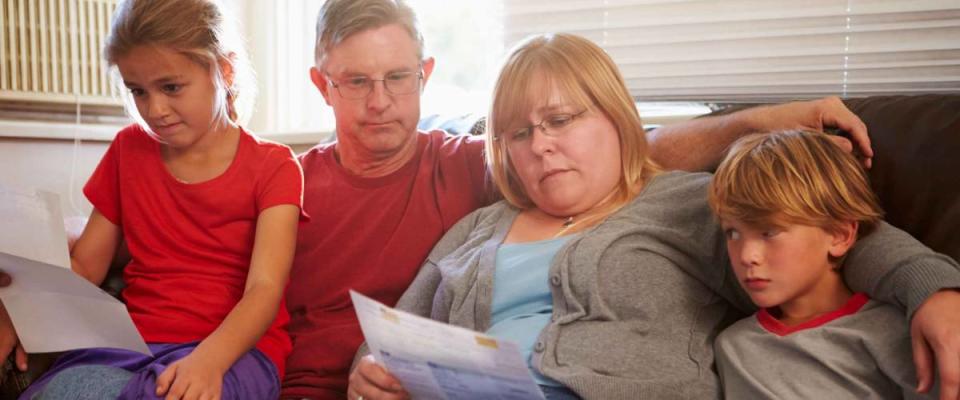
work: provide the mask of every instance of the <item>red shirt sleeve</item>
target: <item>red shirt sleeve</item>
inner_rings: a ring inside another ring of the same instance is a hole
[[[260,185],[257,195],[257,208],[258,212],[277,205],[288,204],[295,205],[302,210],[303,198],[303,174],[300,166],[291,150],[279,147],[271,152],[261,176]]]
[[[118,154],[122,135],[118,135],[112,143],[84,187],[83,192],[86,197],[101,214],[115,225],[121,225],[120,200]]]

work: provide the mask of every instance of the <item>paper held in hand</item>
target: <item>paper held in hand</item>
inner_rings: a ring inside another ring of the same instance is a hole
[[[150,355],[150,351],[131,320],[125,305],[71,270],[67,242],[59,200],[56,194],[40,191],[30,193],[0,185],[0,221],[4,221],[0,233],[0,268],[12,277],[11,285],[0,289],[0,298],[12,320],[23,347],[29,353],[55,352],[85,348],[102,347],[126,349]]]
[[[497,399],[524,400],[544,398],[526,365],[517,345],[466,329],[442,323],[390,308],[355,291],[351,291],[351,296],[367,345],[377,361],[400,380],[413,399]]]

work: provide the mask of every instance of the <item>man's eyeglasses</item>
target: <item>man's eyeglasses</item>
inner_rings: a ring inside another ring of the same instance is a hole
[[[566,133],[571,124],[578,118],[584,115],[590,109],[584,109],[583,111],[572,113],[558,113],[549,115],[540,122],[511,132],[507,132],[497,135],[497,139],[505,139],[507,145],[521,143],[527,141],[532,138],[535,129],[539,128],[546,136],[557,137]]]
[[[376,81],[383,82],[384,87],[387,92],[394,95],[405,95],[414,93],[420,90],[420,82],[423,77],[422,71],[415,72],[406,71],[402,72],[392,72],[385,75],[383,79],[374,79],[364,76],[349,77],[339,81],[329,80],[331,86],[337,89],[340,94],[343,98],[356,100],[366,98],[371,92]]]

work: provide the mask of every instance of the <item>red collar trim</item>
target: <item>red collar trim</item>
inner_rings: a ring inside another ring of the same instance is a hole
[[[870,299],[863,293],[855,293],[841,308],[821,315],[803,323],[792,326],[786,325],[777,319],[766,309],[761,309],[756,315],[759,324],[766,330],[779,336],[785,336],[796,332],[821,326],[834,320],[845,316],[854,314],[860,310]]]

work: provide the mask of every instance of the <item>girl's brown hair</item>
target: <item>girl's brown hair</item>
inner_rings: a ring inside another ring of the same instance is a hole
[[[248,59],[234,24],[229,23],[219,2],[215,0],[126,0],[119,3],[115,11],[109,32],[104,45],[104,58],[111,67],[115,78],[120,78],[116,66],[117,61],[136,47],[143,46],[168,47],[180,53],[209,70],[217,88],[220,92],[217,118],[222,121],[230,120],[239,123],[246,122],[255,92],[255,85]],[[130,96],[126,94],[125,101],[129,113],[142,122]],[[229,65],[232,72],[228,78],[221,67],[223,63]],[[122,79],[114,79],[122,87]]]

